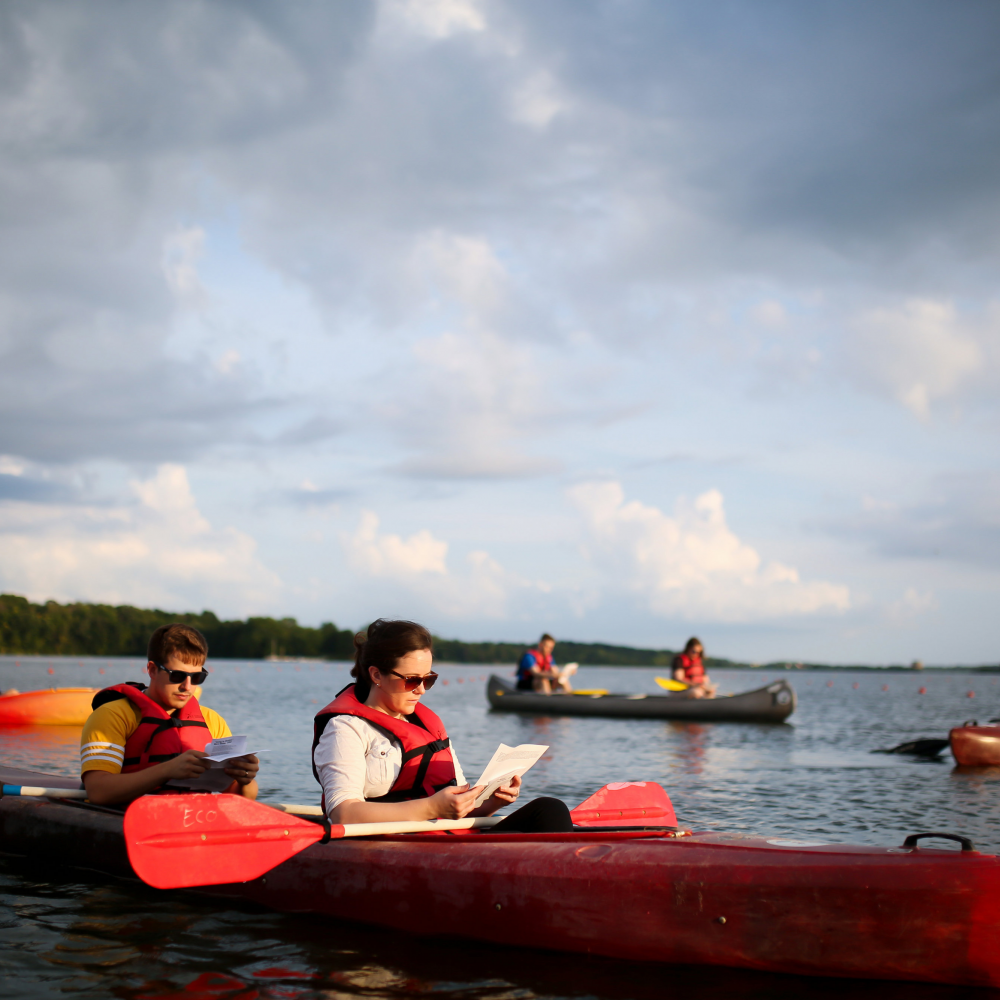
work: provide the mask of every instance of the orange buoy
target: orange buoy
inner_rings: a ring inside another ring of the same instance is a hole
[[[48,675],[53,675],[55,671],[54,672],[54,668],[50,666],[47,670]]]
[[[0,695],[0,725],[53,725],[82,726],[91,712],[91,702],[98,688],[79,687],[41,690]]]
[[[918,690],[918,694],[922,695],[926,694],[927,690],[926,687],[921,686]]]
[[[835,685],[834,684],[832,680],[830,681],[828,681],[826,686],[829,688],[831,688]]]
[[[99,674],[102,675],[105,673],[105,669],[102,667],[103,668],[99,668]]]
[[[882,687],[882,691],[886,693],[889,689],[889,686],[885,683]]]
[[[851,687],[856,690],[860,687],[858,682],[854,682]]]
[[[976,696],[974,691],[970,690],[969,692],[968,690],[966,697],[969,698],[973,698]]]

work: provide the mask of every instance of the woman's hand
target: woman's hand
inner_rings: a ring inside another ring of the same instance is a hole
[[[518,799],[522,782],[520,776],[514,775],[511,780],[509,787],[500,786],[475,812],[474,816],[488,816],[508,805],[514,804]]]
[[[482,785],[472,788],[468,784],[461,786],[453,786],[442,789],[427,799],[432,818],[463,819],[473,810],[476,797],[482,790]]]
[[[248,755],[232,759],[226,762],[225,773],[236,781],[238,785],[242,787],[248,785],[255,780],[259,767],[259,762],[255,755]]]

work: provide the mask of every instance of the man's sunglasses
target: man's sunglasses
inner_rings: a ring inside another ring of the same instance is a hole
[[[394,670],[389,670],[386,672],[396,676],[403,680],[407,691],[413,691],[422,684],[429,690],[435,683],[439,676],[436,672],[431,672],[425,675],[407,676],[400,674]]]
[[[208,671],[203,669],[195,672],[189,672],[181,670],[170,670],[163,666],[153,661],[155,666],[159,669],[167,673],[171,684],[180,684],[190,677],[192,684],[200,684],[204,683],[208,675]]]

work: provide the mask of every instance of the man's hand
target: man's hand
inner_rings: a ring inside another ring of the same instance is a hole
[[[210,766],[209,762],[204,760],[206,754],[202,751],[190,749],[162,765],[164,769],[163,773],[168,780],[175,780],[195,778],[200,776]]]
[[[225,773],[236,781],[239,786],[246,786],[255,780],[259,767],[259,761],[253,754],[233,759],[226,762]]]

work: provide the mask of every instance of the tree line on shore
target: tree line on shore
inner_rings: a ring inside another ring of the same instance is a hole
[[[24,655],[144,656],[149,635],[156,627],[172,621],[193,625],[207,637],[212,658],[256,659],[274,655],[345,660],[354,659],[353,632],[326,621],[317,628],[301,625],[293,618],[251,617],[245,620],[220,620],[214,612],[178,613],[129,606],[82,603],[60,604],[52,600],[40,605],[14,594],[0,594],[0,655]],[[574,661],[591,665],[669,666],[674,652],[597,643],[558,642],[558,662]],[[515,663],[531,643],[471,642],[435,637],[435,655],[440,661],[464,663]]]

